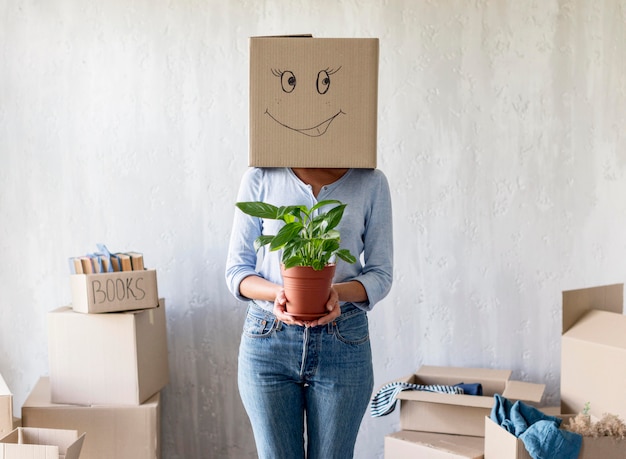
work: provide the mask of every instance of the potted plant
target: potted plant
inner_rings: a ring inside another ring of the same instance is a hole
[[[346,205],[337,200],[323,200],[309,208],[303,205],[277,206],[259,201],[251,202],[239,202],[235,205],[245,213],[254,217],[276,220],[281,220],[286,224],[274,235],[260,235],[254,242],[255,251],[268,244],[270,251],[282,250],[281,269],[285,294],[288,300],[287,313],[301,320],[312,320],[326,314],[326,303],[329,297],[335,268],[334,261],[338,258],[349,263],[355,263],[356,259],[349,250],[340,248],[340,233],[336,228],[342,218]],[[326,211],[321,211],[325,206],[334,206]]]

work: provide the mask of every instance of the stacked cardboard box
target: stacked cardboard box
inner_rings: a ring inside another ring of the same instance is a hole
[[[160,391],[169,381],[165,304],[164,299],[158,299],[155,271],[150,270],[124,272],[71,275],[72,305],[59,308],[48,313],[49,376],[39,380],[22,407],[23,426],[30,427],[75,430],[86,434],[80,459],[154,459],[160,457]]]
[[[588,407],[590,416],[600,417],[607,412],[626,420],[626,399],[624,395],[626,376],[626,317],[623,312],[623,283],[563,292],[563,309],[561,351],[561,416],[565,420]],[[522,442],[487,417],[485,421],[485,459],[531,459]],[[626,441],[608,437],[584,437],[579,459],[622,459],[626,457]]]
[[[21,425],[21,419],[17,418],[13,415],[13,396],[1,374],[0,375],[0,439]]]
[[[494,395],[497,393],[514,400],[521,400],[531,403],[539,403],[543,396],[545,385],[510,380],[512,371],[477,368],[464,368],[429,366],[422,366],[416,373],[398,380],[406,383],[424,385],[442,385],[451,386],[461,383],[481,383],[484,395],[447,394],[417,390],[402,391],[397,397],[400,401],[400,431],[385,437],[385,459],[402,459],[415,457],[482,459],[484,454],[485,416],[489,415],[494,402]]]

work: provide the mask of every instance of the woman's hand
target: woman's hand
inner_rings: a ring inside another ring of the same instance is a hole
[[[288,300],[285,295],[284,289],[281,289],[275,298],[273,312],[276,317],[284,323],[290,325],[296,325],[308,327],[314,327],[320,325],[325,325],[331,322],[341,314],[341,309],[339,305],[339,298],[338,293],[334,287],[331,287],[329,298],[326,305],[326,308],[329,312],[325,315],[312,321],[303,321],[286,314],[286,307]]]
[[[341,310],[339,303],[339,296],[337,290],[333,287],[331,287],[330,294],[326,307],[329,312],[325,315],[313,321],[309,322],[307,326],[313,327],[318,326],[325,325],[331,322],[340,316]]]
[[[302,321],[294,318],[286,313],[286,306],[288,301],[285,295],[284,289],[281,289],[276,296],[274,301],[273,314],[281,321],[286,324],[293,325],[308,326]]]

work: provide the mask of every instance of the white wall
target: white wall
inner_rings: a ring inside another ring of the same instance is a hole
[[[66,258],[94,250],[96,242],[105,242],[113,250],[139,250],[158,273],[159,292],[167,301],[171,381],[163,396],[163,457],[169,459],[254,457],[251,432],[236,390],[236,355],[245,306],[230,297],[222,276],[238,181],[247,165],[248,36],[310,32],[321,37],[380,37],[379,165],[389,178],[393,192],[396,268],[393,292],[370,314],[377,386],[426,364],[512,368],[517,379],[547,383],[548,402],[558,403],[560,343],[560,291],[626,280],[626,4],[625,0],[519,1],[510,0],[438,1],[389,0],[384,2],[348,0],[286,1],[36,1],[0,0],[0,371],[14,392],[17,411],[40,375],[47,374],[46,312],[71,301]],[[398,429],[398,412],[384,418],[365,418],[357,447],[357,458],[382,457],[383,435]]]

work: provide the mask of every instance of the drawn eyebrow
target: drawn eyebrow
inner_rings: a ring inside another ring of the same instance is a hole
[[[323,70],[329,75],[332,75],[338,72],[342,67],[342,66],[339,67],[335,69],[327,68]],[[279,77],[284,73],[284,71],[279,69],[273,69],[275,68],[271,69],[271,72],[274,76]]]
[[[324,69],[324,70],[329,76],[335,74],[333,73],[337,73],[342,67],[343,66],[339,66],[337,69],[333,69],[329,68]]]

